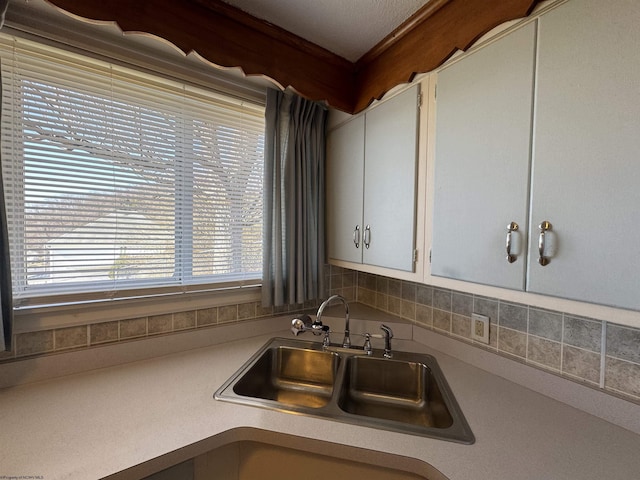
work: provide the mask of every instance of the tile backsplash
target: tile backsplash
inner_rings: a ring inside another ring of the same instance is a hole
[[[330,287],[324,298],[331,294],[340,294],[351,302],[357,301],[452,338],[629,400],[640,404],[640,330],[597,320],[477,295],[330,266],[325,267],[325,284]],[[2,357],[0,361],[13,361],[35,356],[57,353],[197,329],[317,307],[319,302],[264,309],[257,301],[196,310],[15,334],[13,352]],[[489,345],[471,340],[471,313],[486,315],[490,320]]]
[[[11,361],[25,358],[99,346],[118,342],[143,339],[143,338],[176,333],[187,330],[202,328],[210,328],[219,325],[271,316],[275,314],[298,311],[309,308],[317,307],[318,302],[310,302],[304,305],[295,305],[273,308],[263,308],[259,302],[226,305],[210,308],[112,321],[83,325],[15,334],[13,351],[3,355],[0,361]]]
[[[442,334],[472,345],[627,399],[640,404],[640,330],[598,320],[482,296],[344,269],[332,266],[329,273],[331,293],[341,294],[351,301],[356,301],[400,317]],[[486,315],[490,320],[489,345],[471,339],[471,313]]]

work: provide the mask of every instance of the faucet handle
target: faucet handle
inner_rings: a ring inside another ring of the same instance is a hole
[[[372,353],[371,337],[372,335],[368,333],[364,334],[365,339],[363,347],[363,351],[367,353],[367,355],[371,355]]]

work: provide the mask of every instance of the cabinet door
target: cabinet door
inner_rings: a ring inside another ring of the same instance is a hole
[[[409,271],[414,269],[413,254],[415,246],[415,221],[417,166],[418,101],[419,85],[373,108],[366,115],[364,193],[364,218],[365,230],[369,225],[370,231],[366,233],[370,248],[364,245],[362,262],[371,265]]]
[[[640,310],[640,65],[638,61],[640,2],[634,0],[603,2],[595,0],[573,0],[540,17],[532,190],[531,243],[537,247],[530,255],[528,291]],[[553,230],[546,236],[549,265],[542,267],[537,260],[538,226],[544,219],[550,222]]]
[[[329,258],[358,263],[362,262],[362,216],[363,194],[364,150],[364,115],[352,120],[330,132],[327,139],[327,202],[328,246]],[[359,229],[360,242],[357,246],[353,240],[355,228]]]
[[[431,273],[435,275],[514,289],[524,289],[528,215],[530,150],[535,44],[535,24],[531,23],[444,69],[438,74],[436,106],[435,186]],[[506,249],[507,227],[512,221],[518,224],[518,231],[512,233],[512,253],[515,259],[512,264],[507,261]]]

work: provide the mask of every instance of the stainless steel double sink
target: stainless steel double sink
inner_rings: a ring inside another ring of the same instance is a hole
[[[319,343],[294,339],[274,338],[268,342],[216,391],[214,397],[220,400],[294,413],[311,415],[364,426],[469,444],[476,440],[434,357],[424,354],[394,351],[392,359],[383,358],[380,351],[367,356],[364,351],[334,347],[323,348]]]

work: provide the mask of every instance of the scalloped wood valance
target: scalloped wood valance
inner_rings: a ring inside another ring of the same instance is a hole
[[[527,16],[541,0],[432,0],[356,62],[351,62],[272,24],[262,21],[218,0],[99,0],[47,0],[64,11],[90,20],[113,21],[125,32],[142,32],[155,35],[172,43],[186,54],[193,51],[212,63],[224,67],[240,67],[246,75],[258,75],[268,77],[282,88],[290,87],[306,98],[325,101],[331,106],[349,113],[360,112],[395,86],[412,80],[416,74],[431,71],[443,63],[458,49],[465,50],[479,37],[503,22]]]

